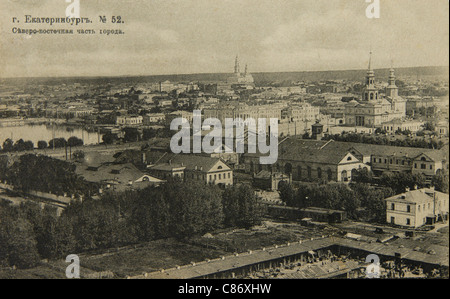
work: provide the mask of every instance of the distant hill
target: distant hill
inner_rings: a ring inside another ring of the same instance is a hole
[[[325,81],[338,80],[361,81],[365,78],[367,70],[344,70],[342,71],[329,71],[307,72],[292,72],[270,73],[257,73],[253,74],[254,78],[256,82],[292,81]],[[439,77],[448,78],[449,72],[449,67],[412,67],[408,68],[401,68],[395,69],[396,78],[409,77],[415,77],[419,78],[432,77]],[[376,78],[380,79],[382,78],[387,81],[389,74],[389,69],[377,69],[374,70]]]
[[[226,73],[206,74],[157,75],[149,76],[133,76],[111,77],[72,77],[50,78],[14,78],[0,79],[0,83],[31,84],[51,84],[95,83],[108,83],[115,84],[127,82],[131,84],[144,83],[153,83],[168,80],[172,82],[210,82],[225,81],[230,74]],[[341,71],[319,71],[297,72],[280,72],[252,73],[257,85],[263,85],[267,83],[273,82],[294,81],[292,82],[304,81],[308,82],[317,81],[345,80],[356,81],[362,81],[366,74],[366,70],[343,70]],[[433,78],[434,77],[448,80],[449,72],[449,66],[442,67],[418,67],[396,68],[396,77],[400,79],[406,77],[416,77],[419,79]],[[387,81],[389,73],[389,69],[375,69],[376,78],[382,78]]]

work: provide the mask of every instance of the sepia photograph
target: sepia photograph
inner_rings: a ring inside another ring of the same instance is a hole
[[[278,282],[290,282],[286,287],[294,289],[297,280],[422,280],[449,279],[449,0],[24,0],[0,0],[0,280],[60,280],[134,279],[169,282],[168,293],[200,296],[254,294],[279,294]]]

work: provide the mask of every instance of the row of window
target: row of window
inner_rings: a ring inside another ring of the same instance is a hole
[[[209,181],[216,181],[217,179],[221,180],[222,179],[228,179],[226,178],[230,179],[231,178],[231,174],[229,171],[228,173],[220,174],[209,175]]]
[[[428,206],[428,210],[432,209],[431,208],[431,203],[428,203],[428,205],[424,204],[423,207],[423,211],[425,211]],[[411,206],[409,205],[407,205],[406,210],[407,213],[410,213],[411,211]],[[391,210],[394,211],[395,209],[395,204],[393,203],[391,203]],[[421,212],[421,205],[418,205],[418,212]],[[439,208],[440,206],[440,201],[439,203]]]
[[[411,165],[411,161],[400,160],[396,159],[398,160],[395,160],[395,164],[400,165]],[[373,162],[376,163],[383,163],[382,160],[383,162],[382,158],[378,158],[378,160],[377,162],[377,158],[373,158]],[[421,169],[427,169],[427,165],[422,163],[420,166]],[[393,159],[389,159],[389,164],[393,164],[394,160]],[[414,168],[416,169],[418,168],[418,164],[416,163],[414,163]],[[384,159],[384,164],[386,164],[388,163],[388,159]],[[433,165],[429,165],[429,169],[431,170],[433,169]]]
[[[400,165],[411,165],[411,161],[400,160],[396,159],[395,162],[395,164]],[[377,158],[373,158],[373,162],[376,163],[383,163],[383,159],[382,158],[378,158],[378,161]],[[393,164],[394,160],[393,159],[389,159],[389,164]],[[385,158],[384,160],[384,164],[388,164],[388,159]]]
[[[422,169],[426,169],[426,164],[421,164],[420,167]],[[414,166],[415,169],[419,168],[418,167],[417,163],[415,163]],[[429,169],[431,170],[433,169],[433,165],[429,165]]]

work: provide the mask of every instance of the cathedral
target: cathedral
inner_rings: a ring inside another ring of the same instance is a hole
[[[252,85],[254,84],[254,80],[252,75],[248,73],[248,69],[246,64],[244,73],[240,73],[240,67],[239,60],[238,56],[236,56],[235,63],[234,72],[231,77],[228,78],[227,81],[228,84],[239,85]]]
[[[395,119],[403,119],[406,115],[406,100],[398,96],[398,88],[395,83],[395,72],[393,68],[390,69],[390,74],[384,97],[381,97],[378,89],[375,85],[375,75],[371,63],[371,55],[370,58],[364,88],[360,100],[354,100],[345,105],[345,124],[348,126],[369,127],[376,128],[381,127],[383,123],[391,121]]]

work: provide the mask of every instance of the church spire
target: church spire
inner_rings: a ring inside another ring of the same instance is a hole
[[[375,86],[375,76],[374,72],[372,68],[372,51],[370,51],[369,62],[366,78],[365,87],[363,93],[363,100],[366,101],[378,100],[378,91]]]
[[[238,55],[236,55],[235,64],[235,71],[236,75],[238,73],[240,73],[239,64],[239,60]]]
[[[246,63],[245,67],[245,71],[244,75],[246,76],[248,72],[248,66]]]
[[[395,75],[395,71],[393,67],[393,61],[391,61],[390,75],[389,76],[388,85],[386,88],[386,96],[393,98],[397,97],[398,95],[398,87],[397,87],[395,82],[396,78]]]

